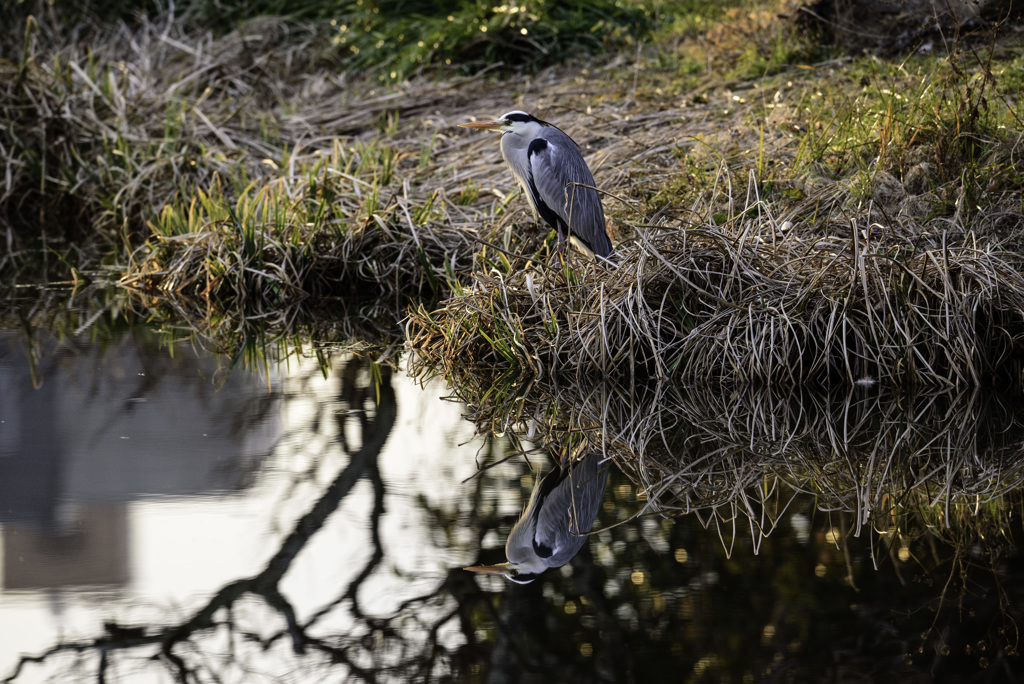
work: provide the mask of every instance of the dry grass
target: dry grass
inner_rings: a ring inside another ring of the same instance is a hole
[[[691,382],[828,387],[872,380],[893,387],[929,386],[941,389],[999,383],[1020,384],[1024,326],[1024,283],[1019,256],[990,241],[963,245],[962,236],[930,235],[896,223],[837,226],[836,234],[822,235],[802,225],[800,206],[785,219],[772,217],[762,205],[751,204],[724,226],[700,224],[680,229],[644,230],[624,249],[618,269],[575,262],[568,268],[529,268],[507,276],[495,273],[476,274],[473,286],[435,311],[417,310],[410,329],[410,344],[422,360],[449,369],[455,364],[506,367],[546,376],[558,374],[578,382],[607,376],[625,384],[644,377]]]
[[[1023,135],[1015,98],[1000,90],[990,62],[973,63],[963,56],[943,61],[938,72],[870,65],[853,94],[846,85],[859,73],[842,62],[820,67],[813,81],[766,79],[747,90],[715,89],[658,110],[607,98],[590,106],[585,143],[601,149],[590,158],[605,195],[620,256],[618,269],[573,260],[568,267],[519,262],[513,270],[474,271],[470,282],[439,308],[418,307],[409,326],[410,346],[424,362],[451,373],[455,364],[585,382],[609,376],[623,383],[649,378],[736,385],[849,386],[862,380],[892,387],[964,388],[996,384],[1020,387],[1024,299],[1024,281],[1020,274],[1024,210],[1018,154]]]
[[[71,264],[88,273],[99,260],[134,255],[127,265],[129,280],[180,295],[182,279],[198,277],[197,250],[228,265],[238,260],[215,252],[244,252],[244,231],[267,237],[267,260],[281,267],[268,269],[268,283],[257,284],[257,293],[302,286],[302,271],[290,272],[281,244],[307,242],[329,260],[322,267],[334,280],[345,281],[345,271],[362,270],[363,280],[381,279],[427,254],[431,263],[412,271],[413,279],[429,279],[444,271],[445,260],[430,250],[436,246],[461,269],[479,246],[473,239],[480,212],[468,219],[460,205],[477,192],[469,176],[452,173],[457,185],[438,184],[439,167],[432,158],[435,147],[455,142],[438,133],[451,123],[421,118],[461,100],[464,112],[481,112],[472,91],[479,78],[422,81],[379,91],[360,78],[319,69],[314,34],[269,18],[254,20],[223,37],[185,34],[174,22],[121,25],[99,44],[79,43],[56,28],[29,23],[21,62],[0,61],[0,212],[9,249],[0,258],[0,269],[25,281],[45,278],[37,272],[40,263]],[[349,255],[391,242],[365,272],[370,254]],[[192,283],[187,294],[211,293],[209,281]],[[401,236],[367,236],[379,224]],[[331,210],[321,216],[314,213],[317,201]],[[325,245],[325,237],[334,239],[338,252]],[[419,286],[405,283],[394,289],[409,291]],[[160,263],[145,263],[153,253],[161,257]],[[341,233],[352,236],[352,242],[336,240]]]

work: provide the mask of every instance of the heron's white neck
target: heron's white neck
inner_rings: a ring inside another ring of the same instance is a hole
[[[503,133],[502,140],[502,146],[506,145],[516,148],[527,148],[531,142],[542,134],[544,127],[540,123],[533,121],[527,122],[513,122],[509,128]]]

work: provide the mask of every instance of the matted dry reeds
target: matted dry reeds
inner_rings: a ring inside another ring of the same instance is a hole
[[[629,383],[636,377],[705,383],[836,386],[878,382],[885,386],[967,387],[994,383],[1020,386],[1024,333],[1024,286],[1020,254],[1003,251],[995,241],[976,241],[962,232],[932,235],[916,226],[907,231],[898,223],[837,226],[832,236],[801,229],[799,210],[785,220],[774,218],[755,204],[724,226],[700,225],[671,229],[638,228],[636,240],[619,248],[619,266],[598,265],[571,258],[568,266],[532,266],[510,274],[476,273],[472,285],[434,311],[416,310],[409,327],[410,345],[423,362],[450,369],[453,364],[511,369],[546,376],[555,374],[576,382],[603,377]]]

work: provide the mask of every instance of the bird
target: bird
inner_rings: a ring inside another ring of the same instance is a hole
[[[535,213],[557,232],[559,246],[569,241],[585,252],[606,259],[612,258],[612,245],[607,233],[600,195],[596,189],[594,178],[577,145],[570,136],[554,125],[519,110],[506,113],[496,120],[464,123],[459,127],[500,131],[502,156],[518,182]]]
[[[465,570],[487,574],[499,574],[516,583],[523,584],[531,582],[548,569],[562,566],[571,560],[583,546],[596,518],[607,482],[608,468],[602,468],[600,453],[589,452],[568,467],[553,469],[536,483],[527,506],[509,534],[506,545],[507,562],[493,565],[469,566]]]

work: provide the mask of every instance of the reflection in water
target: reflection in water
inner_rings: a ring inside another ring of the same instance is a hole
[[[302,654],[310,647],[327,654],[339,662],[349,660],[346,652],[315,636],[310,628],[316,621],[302,624],[291,601],[281,592],[280,584],[299,554],[349,493],[361,480],[366,479],[374,489],[374,526],[383,512],[384,485],[379,470],[378,457],[394,425],[397,409],[389,371],[383,368],[377,387],[377,406],[372,415],[362,414],[359,419],[359,447],[352,449],[349,463],[326,489],[320,499],[300,518],[275,554],[258,574],[231,583],[217,591],[207,604],[181,623],[159,630],[148,636],[149,642],[159,645],[162,655],[174,665],[178,678],[184,681],[199,680],[204,667],[201,661],[189,658],[193,638],[222,626],[215,616],[223,609],[230,612],[240,600],[249,596],[263,600],[287,624],[287,634],[280,633],[273,638],[288,638],[295,653]],[[377,530],[371,537],[375,548],[363,572],[344,592],[339,600],[349,600],[357,607],[359,587],[383,559],[384,551]],[[354,381],[356,366],[352,365],[343,377],[342,397],[350,407],[362,407],[368,398],[368,387],[358,387]]]
[[[1021,552],[1024,433],[1020,399],[992,393],[890,394],[856,388],[848,393],[778,392],[714,387],[583,385],[532,382],[510,387],[467,372],[456,379],[455,394],[469,405],[467,417],[479,426],[512,435],[535,433],[551,443],[574,434],[611,455],[630,484],[612,484],[609,501],[590,544],[595,563],[572,563],[572,582],[559,582],[567,573],[549,573],[539,581],[560,625],[552,629],[532,613],[544,599],[509,589],[495,603],[496,640],[524,634],[505,650],[543,670],[560,633],[571,632],[580,657],[592,659],[594,669],[624,680],[657,677],[658,662],[701,681],[818,680],[859,672],[899,681],[953,673],[995,681],[1024,681],[1019,653],[1024,616],[1024,556]],[[625,639],[631,646],[621,657],[603,658]],[[617,528],[635,512],[645,515]]]
[[[160,350],[155,340],[126,338],[108,346],[44,341],[27,345],[20,333],[0,333],[0,540],[3,590],[125,587],[132,579],[129,560],[133,551],[128,510],[131,503],[149,497],[192,497],[245,489],[278,438],[276,379],[265,382],[238,374],[227,376],[217,386],[210,381],[218,372],[217,360],[180,350],[175,358]]]
[[[467,551],[448,559],[426,540],[423,526],[395,516],[394,510],[413,505],[431,514],[446,506],[448,489],[419,482],[416,489],[401,491],[424,476],[421,451],[460,454],[439,447],[457,439],[442,430],[460,422],[457,407],[432,399],[431,407],[411,401],[400,426],[391,371],[353,359],[335,365],[328,380],[315,365],[281,381],[281,412],[288,427],[269,464],[277,473],[255,473],[254,487],[276,482],[260,516],[237,528],[239,537],[264,539],[268,544],[239,564],[244,568],[227,581],[207,580],[202,593],[174,607],[164,594],[145,594],[126,587],[106,601],[76,611],[76,624],[94,622],[93,629],[57,630],[51,646],[15,662],[16,651],[2,653],[4,674],[17,681],[97,679],[101,681],[164,681],[168,680],[242,682],[316,679],[331,667],[363,673],[416,670],[432,643],[453,641],[453,613],[441,581],[448,566],[466,563]],[[203,565],[207,559],[151,536],[132,542],[149,548],[155,563],[181,566],[191,558]],[[462,467],[443,460],[429,466],[431,481],[458,482],[471,472],[474,445],[463,450]],[[445,406],[453,421],[433,422],[431,434],[409,435],[423,430],[415,418],[437,414],[432,406]],[[165,523],[171,535],[201,536],[182,515]],[[54,601],[54,614],[83,595],[68,587]],[[405,437],[382,463],[382,451],[394,432],[404,430]],[[149,448],[160,453],[160,439],[134,439],[140,457]],[[219,574],[199,569],[184,573],[178,583]],[[0,608],[8,621],[14,609],[9,594],[0,594]],[[402,629],[387,628],[386,639],[377,637],[393,615],[401,615]],[[176,426],[169,436],[203,428],[200,421]],[[265,385],[244,373],[220,386],[250,380],[265,393]],[[219,546],[247,548],[244,541],[223,536]],[[226,507],[249,499],[247,494],[224,497]],[[209,510],[213,496],[195,502],[197,511]],[[146,503],[128,510],[135,526]],[[225,404],[242,405],[246,402],[224,391]],[[62,564],[69,556],[58,552],[51,561]],[[224,656],[224,639],[237,640]],[[101,372],[99,376],[112,379],[120,374]],[[133,558],[128,570],[135,571],[139,559]],[[196,399],[177,397],[180,405]],[[406,397],[414,386],[405,382]],[[184,512],[188,503],[173,505]]]
[[[460,568],[476,557],[499,553],[506,539],[529,530],[529,519],[560,497],[553,491],[566,470],[529,483],[523,462],[506,463],[461,486],[479,447],[491,464],[519,450],[491,436],[467,447],[435,419],[410,428],[438,400],[417,404],[403,378],[353,358],[332,365],[327,381],[312,367],[297,379],[283,377],[276,392],[287,427],[272,458],[239,486],[259,487],[283,472],[263,517],[247,519],[234,531],[266,541],[228,573],[205,579],[201,592],[180,603],[141,592],[124,601],[94,601],[91,610],[51,631],[46,645],[0,672],[18,682],[94,680],[112,682],[392,681],[627,682],[664,680],[666,671],[684,681],[850,681],[1020,680],[1019,626],[1024,615],[1024,557],[1020,552],[1020,414],[952,405],[855,401],[787,404],[763,396],[720,396],[703,408],[697,401],[638,405],[601,398],[603,430],[592,430],[589,406],[581,401],[547,411],[529,404],[519,414],[566,417],[575,424],[550,426],[555,433],[601,435],[616,466],[587,457],[560,482],[607,492],[577,497],[578,528],[599,530],[586,537],[568,534],[579,549],[566,564],[524,586],[477,581]],[[139,506],[124,511],[76,476],[77,487],[96,494],[72,516],[63,508],[35,516],[33,525],[68,534],[102,528],[122,539]],[[159,563],[188,554],[152,533],[132,545],[148,543]],[[98,585],[104,574],[129,582],[140,561],[89,571]],[[25,443],[11,431],[0,434],[4,457],[15,457]],[[179,480],[167,489],[195,503],[201,500]],[[410,454],[436,455],[416,477]],[[26,523],[31,508],[3,521],[4,531]],[[643,459],[626,449],[633,437],[648,440]],[[629,430],[640,421],[661,421],[660,431]],[[533,486],[527,514],[515,525],[525,494]],[[135,440],[137,458],[148,459],[146,440]],[[19,398],[21,408],[56,388]],[[24,573],[7,578],[23,587],[34,581]],[[0,610],[11,611],[10,593],[0,595]],[[965,493],[976,497],[973,509],[959,503]],[[208,407],[211,401],[197,385],[192,391]],[[84,561],[52,546],[45,552]],[[153,493],[161,480],[154,477],[142,490]],[[861,515],[871,505],[871,526]]]
[[[473,572],[503,575],[511,581],[522,584],[531,582],[547,569],[561,567],[570,561],[584,545],[600,507],[608,476],[607,466],[603,467],[600,453],[590,452],[566,467],[554,469],[536,483],[527,507],[510,532],[506,545],[507,562],[494,565],[473,566],[465,568]]]

